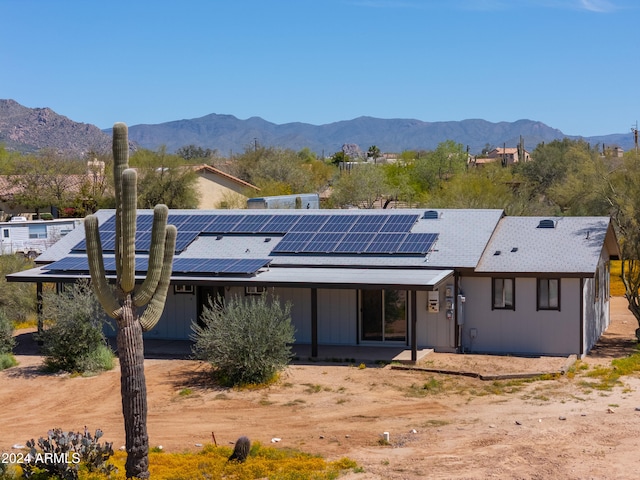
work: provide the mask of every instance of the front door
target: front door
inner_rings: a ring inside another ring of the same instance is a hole
[[[403,290],[361,290],[361,318],[360,341],[365,342],[382,342],[407,343],[407,292]]]

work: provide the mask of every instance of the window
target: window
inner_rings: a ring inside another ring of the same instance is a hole
[[[599,266],[596,270],[595,274],[594,283],[594,303],[598,301],[600,296],[600,270]]]
[[[30,225],[29,228],[29,238],[32,239],[46,239],[47,237],[47,232],[46,225]]]
[[[560,310],[560,279],[548,278],[542,278],[537,280],[537,310]]]
[[[266,289],[265,287],[261,286],[249,286],[245,287],[245,295],[261,295],[265,293]]]
[[[194,286],[192,285],[174,285],[174,294],[193,294],[194,292]]]
[[[515,279],[511,278],[494,278],[492,285],[492,294],[493,298],[492,309],[506,309],[515,310]]]
[[[4,230],[3,228],[3,238],[9,238],[10,234],[9,229],[5,228]]]

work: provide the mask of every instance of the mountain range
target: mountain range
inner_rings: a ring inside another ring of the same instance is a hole
[[[441,122],[426,122],[414,119],[385,119],[363,117],[321,125],[302,123],[275,124],[258,117],[242,120],[233,116],[213,113],[199,118],[180,120],[156,124],[129,125],[129,137],[133,148],[140,147],[153,151],[164,145],[169,153],[183,146],[191,145],[216,150],[223,156],[260,145],[299,150],[306,147],[319,154],[329,156],[342,149],[343,144],[355,144],[365,151],[374,144],[383,152],[400,152],[404,150],[432,150],[440,143],[449,139],[468,147],[471,153],[479,153],[486,145],[515,147],[522,136],[527,151],[532,151],[537,144],[564,138],[582,138],[593,145],[618,145],[626,151],[634,147],[632,134],[612,134],[588,137],[569,136],[541,122],[529,120],[494,123],[479,119]],[[102,130],[93,125],[75,122],[47,108],[27,108],[14,101],[0,99],[0,141],[9,151],[32,152],[42,149],[50,149],[79,156],[91,151],[105,152],[110,149],[111,140],[110,129]]]

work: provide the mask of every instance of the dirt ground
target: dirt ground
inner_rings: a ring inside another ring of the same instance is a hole
[[[348,456],[364,468],[364,473],[350,473],[343,478],[351,480],[396,479],[631,479],[640,476],[640,377],[623,377],[624,385],[603,392],[584,386],[585,376],[562,376],[553,380],[494,382],[471,377],[412,370],[328,363],[290,365],[277,385],[258,390],[232,390],[217,388],[208,379],[208,365],[191,360],[146,360],[149,409],[148,427],[152,447],[162,445],[165,451],[198,450],[199,445],[216,441],[218,445],[230,445],[240,436],[279,447],[292,447],[333,459]],[[0,452],[11,452],[14,445],[44,434],[53,427],[73,430],[102,428],[108,441],[124,445],[123,421],[121,416],[118,369],[88,378],[40,373],[41,358],[36,355],[18,355],[19,365],[0,373]],[[469,355],[429,354],[420,366],[426,369],[453,370],[483,374],[515,374],[561,370],[569,361],[564,358],[524,358]],[[582,363],[592,367],[599,364],[610,365],[610,360],[633,351],[636,322],[622,298],[612,299],[612,324],[599,344]],[[381,442],[383,432],[389,432],[389,444]]]

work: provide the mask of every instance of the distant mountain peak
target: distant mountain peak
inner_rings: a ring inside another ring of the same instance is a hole
[[[15,150],[23,152],[31,152],[43,149],[52,149],[58,152],[80,157],[84,156],[90,151],[102,152],[109,151],[111,144],[111,137],[93,125],[75,122],[64,116],[58,114],[48,107],[40,108],[32,108],[24,107],[12,99],[0,100],[0,143],[4,143],[9,150]]]

